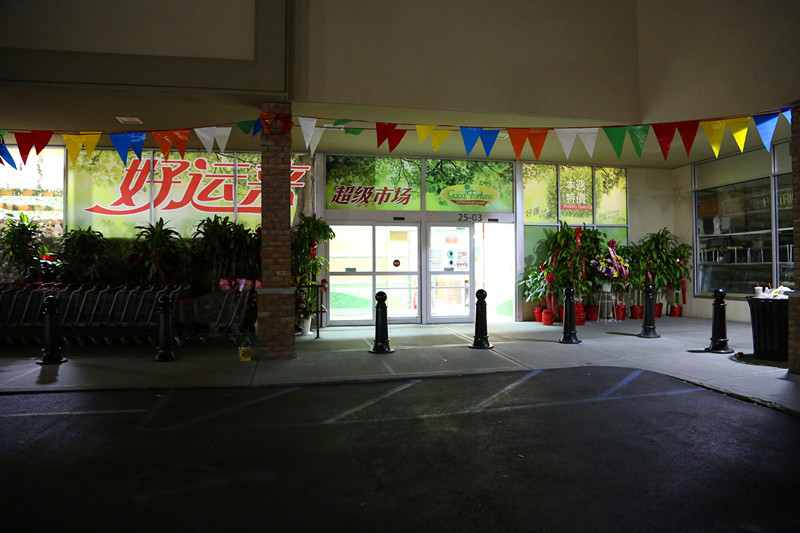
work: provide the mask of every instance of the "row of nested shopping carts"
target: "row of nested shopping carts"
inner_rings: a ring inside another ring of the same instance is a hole
[[[251,341],[255,314],[255,289],[252,283],[241,283],[229,290],[193,297],[188,286],[143,284],[81,284],[36,283],[0,285],[0,345],[42,345],[43,341],[45,298],[52,295],[56,298],[58,312],[57,317],[61,341],[65,346],[104,345],[154,345],[159,337],[159,301],[165,296],[169,297],[172,336],[175,343],[181,345],[194,337],[205,343],[210,337],[227,336],[237,345],[246,338]]]

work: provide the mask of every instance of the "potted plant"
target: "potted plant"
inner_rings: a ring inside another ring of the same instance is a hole
[[[310,327],[310,318],[315,312],[317,295],[316,282],[321,270],[325,263],[325,259],[317,254],[317,245],[335,238],[335,234],[326,221],[313,215],[309,216],[299,213],[299,223],[292,227],[290,236],[291,240],[291,267],[292,277],[295,284],[295,309],[296,327],[302,332],[306,333]]]
[[[0,256],[2,256],[2,268],[7,274],[21,281],[28,282],[55,281],[57,275],[58,263],[55,257],[49,253],[48,248],[45,244],[43,230],[37,221],[30,219],[22,212],[17,219],[7,219],[0,234]]]
[[[646,283],[647,261],[643,259],[642,251],[640,245],[635,243],[625,246],[618,247],[620,254],[628,260],[628,279],[631,296],[630,315],[631,319],[643,319],[643,291]]]
[[[139,231],[131,245],[131,253],[128,260],[141,281],[152,283],[175,283],[188,281],[189,250],[178,232],[168,227],[162,217],[156,223],[136,227]]]
[[[66,232],[61,239],[61,251],[59,255],[62,267],[61,281],[68,282],[90,282],[109,281],[110,264],[108,243],[101,232],[93,231],[90,225],[87,229],[75,228]]]
[[[665,227],[656,232],[648,234],[640,241],[641,251],[640,263],[645,262],[645,283],[650,282],[654,285],[657,295],[670,301],[674,299],[674,288],[678,283],[682,284],[683,276],[688,275],[689,263],[692,247],[683,243],[667,228]],[[655,302],[655,318],[662,316],[663,302]]]
[[[533,302],[536,306],[534,309],[534,321],[542,322],[543,302],[545,299],[547,286],[546,275],[546,263],[539,265],[529,265],[524,272],[523,278],[518,284],[523,287],[523,297],[525,302]]]
[[[591,260],[590,264],[592,268],[593,277],[602,288],[605,293],[618,293],[628,289],[629,283],[628,278],[629,264],[627,260],[617,252],[617,248],[616,241],[612,239],[608,242],[607,249]],[[625,316],[625,308],[621,298],[617,298],[617,305],[614,305],[614,315],[617,320],[624,320]]]
[[[678,317],[682,317],[683,304],[685,304],[687,280],[690,280],[692,248],[689,244],[683,243],[675,243],[673,247],[669,250],[669,261],[666,270],[669,283],[668,291],[671,297],[669,316]]]
[[[237,279],[255,280],[260,277],[260,234],[241,224],[237,224],[227,218],[216,215],[202,220],[196,225],[191,244],[193,285],[197,286],[201,292],[213,291],[219,289],[221,285],[232,287]]]

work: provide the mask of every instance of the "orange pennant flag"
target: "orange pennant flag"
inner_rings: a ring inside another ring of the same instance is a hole
[[[177,149],[182,158],[184,158],[188,142],[189,132],[188,128],[181,130],[174,130],[171,137],[174,142]]]
[[[169,155],[171,150],[171,145],[172,143],[170,133],[172,132],[166,131],[153,131],[152,133],[158,146],[162,153],[165,159],[169,159]]]
[[[538,161],[549,130],[545,129],[530,129],[527,137],[532,149],[536,160]],[[519,155],[517,157],[519,160]]]
[[[531,130],[530,128],[507,128],[507,132],[513,147],[517,160],[519,160],[526,141]]]

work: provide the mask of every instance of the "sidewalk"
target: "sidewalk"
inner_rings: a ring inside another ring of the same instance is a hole
[[[61,365],[36,365],[42,353],[37,347],[3,347],[0,357],[0,393],[160,388],[225,387],[248,387],[366,381],[518,371],[581,366],[617,366],[655,371],[749,401],[800,415],[800,376],[786,372],[786,363],[762,361],[746,355],[742,357],[704,352],[710,343],[711,323],[710,319],[664,317],[656,320],[656,332],[662,336],[656,339],[637,338],[642,322],[629,320],[617,323],[595,322],[576,328],[581,345],[560,344],[561,326],[544,326],[535,322],[489,324],[488,329],[492,350],[470,349],[475,327],[471,324],[433,325],[394,325],[389,327],[391,354],[377,355],[369,353],[374,337],[374,327],[340,327],[323,329],[318,340],[312,335],[296,338],[297,359],[238,362],[236,347],[227,339],[216,339],[206,345],[195,343],[175,348],[177,362],[153,363],[154,347],[65,347],[61,354],[69,360]],[[751,324],[727,321],[728,342],[734,352],[753,353]]]

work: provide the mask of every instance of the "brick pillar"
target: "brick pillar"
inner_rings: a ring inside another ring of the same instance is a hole
[[[793,176],[793,241],[795,250],[794,254],[794,270],[795,290],[800,291],[800,240],[800,100],[792,105],[792,121],[790,150],[792,162]],[[788,357],[788,370],[793,373],[800,373],[800,292],[794,292],[789,299],[789,334]]]
[[[268,135],[266,131],[261,137],[262,162],[261,173],[262,204],[261,208],[262,240],[261,244],[262,288],[258,290],[258,344],[260,357],[270,359],[296,357],[294,331],[295,318],[294,305],[294,289],[291,279],[290,256],[290,191],[291,159],[291,130],[281,135],[282,121],[275,119]],[[263,111],[291,118],[291,103],[263,103]]]

